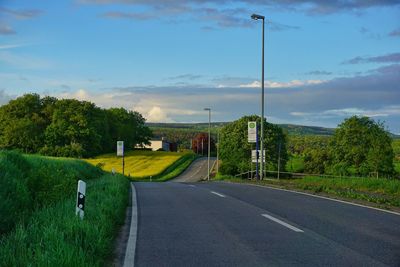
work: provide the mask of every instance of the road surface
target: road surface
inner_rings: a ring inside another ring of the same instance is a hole
[[[186,183],[135,183],[137,199],[137,233],[134,266],[321,266],[400,266],[400,216],[376,210],[286,191],[248,185],[218,182]]]
[[[207,172],[208,162],[207,157],[204,157],[197,159],[180,175],[172,180],[170,181],[177,182],[195,182],[206,179],[207,177]],[[211,157],[210,160],[210,169],[211,169],[216,159],[217,158]]]

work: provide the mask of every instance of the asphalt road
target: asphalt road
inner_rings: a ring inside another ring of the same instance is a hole
[[[207,157],[203,157],[198,159],[197,159],[180,175],[172,180],[174,182],[195,182],[206,179],[207,178],[207,174],[208,162]],[[216,159],[217,158],[211,157],[210,160],[210,169],[211,169]]]
[[[138,208],[138,226],[135,261],[135,266],[400,266],[400,216],[384,212],[290,192],[248,185],[213,182],[209,183],[135,183]]]

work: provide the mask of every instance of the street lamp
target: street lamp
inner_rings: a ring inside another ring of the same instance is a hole
[[[211,108],[204,108],[204,110],[209,112],[209,121],[208,138],[208,167],[207,178],[209,182],[210,179],[210,136],[211,114]]]
[[[261,142],[260,148],[261,152],[260,173],[260,177],[261,181],[263,179],[264,169],[264,31],[265,17],[261,15],[255,14],[254,14],[250,17],[254,20],[262,20],[262,79],[261,86],[262,90],[261,105]]]

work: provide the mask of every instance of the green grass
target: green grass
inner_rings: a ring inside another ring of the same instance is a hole
[[[294,155],[290,157],[286,164],[286,169],[288,172],[301,173],[304,171],[304,157],[296,155]]]
[[[399,174],[400,174],[400,162],[394,162],[395,171]]]
[[[314,177],[306,177],[299,179],[272,179],[261,181],[252,181],[226,176],[218,176],[217,180],[223,180],[242,183],[252,183],[276,186],[294,190],[311,191],[314,193],[321,193],[353,199],[357,199],[375,203],[384,208],[390,208],[390,206],[400,207],[400,180],[393,179],[360,178],[336,178]]]
[[[130,151],[125,154],[125,175],[129,175],[136,179],[146,179],[150,176],[158,176],[162,174],[171,165],[182,157],[188,153],[165,152],[161,151],[151,151],[137,150],[135,151]],[[86,159],[86,161],[96,166],[96,165],[101,166],[102,169],[106,171],[111,171],[113,168],[117,173],[122,173],[122,158],[118,157],[114,154],[107,154],[105,155],[101,155],[93,159]]]
[[[117,230],[124,220],[126,207],[128,202],[129,183],[127,179],[119,175],[113,176],[81,160],[65,159],[58,159],[35,156],[26,156],[11,152],[0,152],[0,203],[8,203],[17,208],[16,215],[22,212],[23,216],[16,216],[12,221],[3,219],[6,211],[5,206],[0,204],[1,224],[6,223],[0,239],[0,266],[106,266],[112,256],[113,246],[113,240]],[[85,216],[84,220],[80,220],[75,214],[76,183],[78,179],[86,180],[87,186]],[[12,192],[15,188],[19,189],[19,193]]]
[[[196,154],[190,153],[183,156],[178,160],[176,161],[171,165],[163,172],[159,175],[155,177],[154,178],[155,181],[166,181],[171,179],[174,178],[179,175],[188,168],[191,163],[198,157]]]

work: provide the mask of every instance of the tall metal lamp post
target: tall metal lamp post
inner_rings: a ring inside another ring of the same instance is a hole
[[[208,182],[210,179],[210,135],[211,119],[211,108],[204,108],[205,111],[208,111],[209,115],[209,119],[208,140],[208,167],[207,176]]]
[[[262,91],[261,104],[261,142],[260,148],[261,152],[260,173],[260,177],[261,181],[263,179],[264,171],[264,33],[265,17],[261,15],[255,14],[254,14],[250,17],[254,20],[262,20],[262,78],[261,87]]]

